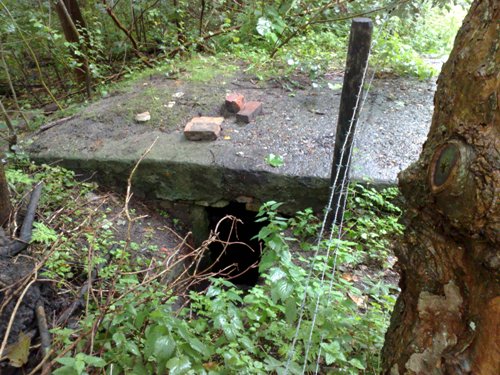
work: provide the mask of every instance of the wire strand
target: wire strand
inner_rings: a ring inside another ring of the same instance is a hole
[[[371,48],[364,68],[360,86],[357,96],[355,107],[341,151],[340,160],[340,165],[343,164],[346,148],[350,135],[355,132],[355,128],[356,116],[358,108],[361,110],[360,103],[364,103],[362,99],[363,95],[363,88],[369,63],[369,59],[371,54]],[[319,309],[320,300],[322,295],[319,292],[316,299],[315,307],[304,356],[304,361],[302,371],[304,372],[307,365],[307,359],[312,343],[312,338]],[[347,170],[341,181],[339,200],[336,205],[333,218],[337,218],[339,213],[343,195],[345,194],[345,198],[343,202],[344,208],[346,203],[348,194],[347,189],[348,179],[349,181]],[[335,223],[333,223],[330,233],[326,254],[326,262],[329,259],[332,248],[332,240],[335,227]],[[334,263],[333,268],[336,269],[336,262],[339,245],[339,241],[337,242],[334,249]],[[336,189],[340,173],[340,168],[337,169],[332,191]],[[321,272],[320,285],[323,286],[325,280],[326,268],[325,266]],[[347,165],[349,165],[352,152],[352,146],[349,150],[347,157]],[[338,232],[339,239],[340,241],[341,231],[341,225],[339,225]],[[343,210],[339,221],[343,223],[344,214]],[[344,189],[346,190],[344,194]]]
[[[316,247],[306,280],[304,292],[299,311],[299,316],[296,328],[288,354],[284,374],[288,374],[295,351],[300,331],[304,318],[304,311],[308,296],[307,291],[313,275],[317,257],[319,253],[321,241],[325,232],[328,215],[332,209],[334,193],[336,189],[340,171],[337,167],[337,172],[334,180],[330,187],[331,189],[328,202],[325,209],[325,215],[317,238]],[[345,195],[343,202],[342,213],[337,230],[337,238],[333,252],[333,262],[327,296],[327,305],[330,303],[337,266],[338,252],[342,235],[342,229],[344,221],[344,214],[347,203],[348,191],[348,173],[345,173],[341,182],[339,200],[336,205],[334,218],[337,217],[340,207],[341,197]],[[373,47],[376,43],[376,38],[374,37],[371,44],[367,62],[364,69],[362,80],[356,100],[356,105],[354,109],[354,113],[350,121],[348,132],[341,150],[340,164],[344,159],[347,140],[352,130],[355,117],[359,106],[359,116],[361,115],[374,79],[376,71],[372,72],[367,88],[364,95],[362,95],[365,80]],[[321,291],[325,281],[326,267],[324,267],[322,271],[320,287],[316,300],[315,308],[309,333],[308,340],[305,350],[304,360],[302,368],[302,374],[306,370],[309,353],[312,342],[312,337],[319,309],[319,305],[322,295]],[[335,226],[332,223],[325,260],[326,264],[332,251],[332,243]],[[315,374],[318,374],[322,349],[321,344],[325,338],[323,333],[320,338],[320,343],[318,353],[316,360]],[[377,35],[381,33],[389,17],[389,12],[378,28]],[[350,165],[352,154],[352,148],[350,148],[347,158],[347,165]],[[402,3],[398,3],[392,8],[391,12],[398,7]],[[358,129],[354,129],[353,138],[355,138]]]

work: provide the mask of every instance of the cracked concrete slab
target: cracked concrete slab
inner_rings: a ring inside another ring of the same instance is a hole
[[[128,89],[117,92],[88,106],[72,118],[38,134],[29,149],[30,157],[37,162],[56,162],[81,172],[93,173],[102,183],[125,187],[125,183],[134,164],[158,136],[157,144],[141,163],[134,180],[135,193],[146,198],[210,205],[237,200],[239,196],[252,197],[255,205],[269,200],[285,202],[284,211],[292,212],[308,207],[320,210],[327,201],[335,132],[342,80],[342,75],[329,75],[318,87],[297,84],[293,89],[274,82],[256,83],[243,75],[229,75],[206,82],[194,82],[182,79],[174,80],[158,77],[136,82]],[[398,172],[417,159],[431,122],[435,83],[398,78],[374,79],[374,81],[360,118],[351,168],[351,179],[381,185],[395,185]],[[263,113],[250,124],[239,124],[233,116],[224,119],[221,136],[214,142],[189,142],[181,131],[192,116],[218,116],[228,92],[242,93],[247,101],[263,101]],[[284,164],[276,169],[264,161],[270,153],[282,156]],[[143,125],[134,121],[135,114],[145,111],[151,112],[151,120]]]

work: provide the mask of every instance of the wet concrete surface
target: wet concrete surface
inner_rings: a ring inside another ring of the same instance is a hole
[[[93,172],[103,182],[123,185],[133,165],[158,136],[157,143],[141,164],[134,183],[139,194],[149,198],[177,201],[186,201],[204,205],[223,205],[226,201],[246,200],[255,206],[269,199],[286,202],[290,211],[307,207],[321,208],[327,197],[342,79],[341,74],[331,74],[315,86],[292,81],[292,86],[274,82],[256,82],[243,76],[228,75],[209,82],[195,82],[180,79],[174,80],[157,77],[135,83],[128,89],[92,104],[72,118],[38,134],[29,150],[32,159],[41,162],[57,162],[80,171]],[[376,185],[391,185],[396,183],[398,172],[417,159],[431,122],[435,81],[423,82],[401,78],[374,79],[361,113],[353,155],[351,180],[368,181]],[[250,124],[238,124],[233,116],[225,119],[221,136],[214,142],[192,142],[185,139],[181,129],[192,116],[218,116],[227,92],[240,92],[248,99],[264,102],[264,113]],[[149,110],[152,118],[146,125],[134,122],[134,114]],[[284,165],[272,168],[265,160],[270,153],[283,157]]]

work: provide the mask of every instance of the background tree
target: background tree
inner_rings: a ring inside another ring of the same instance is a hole
[[[7,179],[6,178],[4,167],[2,160],[0,160],[0,228],[8,222],[12,210],[12,206],[10,200],[10,196]],[[0,230],[0,237],[3,232],[1,228]]]
[[[251,0],[242,2],[220,0],[216,1],[158,0],[113,1],[51,0],[0,0],[0,31],[3,59],[0,69],[0,95],[13,96],[13,100],[3,101],[6,108],[24,116],[22,108],[25,103],[32,107],[44,107],[59,100],[63,102],[69,98],[74,102],[84,99],[82,86],[85,82],[88,97],[91,85],[96,92],[107,92],[103,86],[145,66],[163,66],[167,61],[175,68],[177,62],[171,58],[180,54],[183,59],[197,52],[230,54],[236,59],[255,59],[255,71],[266,71],[271,63],[284,72],[296,67],[313,76],[328,70],[334,63],[333,55],[342,60],[349,29],[347,20],[358,15],[368,15],[381,21],[388,18],[384,31],[379,32],[373,62],[399,74],[403,73],[425,78],[433,74],[421,56],[449,53],[449,35],[455,35],[455,24],[447,9],[453,8],[450,1],[465,3],[471,0],[384,0],[340,1],[336,0],[264,1]],[[290,66],[288,62],[293,60],[297,65]]]
[[[396,251],[401,265],[401,293],[395,308],[383,351],[385,374],[500,374],[500,285],[498,281],[500,266],[500,242],[499,231],[500,205],[498,199],[500,180],[500,24],[500,3],[496,0],[475,0],[456,38],[454,48],[440,75],[435,100],[435,110],[430,131],[419,160],[400,175],[400,186],[407,201],[405,219],[407,227],[402,246]]]
[[[75,58],[75,60],[81,63],[75,68],[75,72],[78,82],[85,83],[87,96],[90,96],[91,92],[91,73],[90,73],[88,57],[86,55],[86,51],[89,46],[88,39],[81,33],[86,34],[86,24],[79,6],[77,0],[58,0],[56,3],[55,8],[66,40],[74,46],[72,52]]]

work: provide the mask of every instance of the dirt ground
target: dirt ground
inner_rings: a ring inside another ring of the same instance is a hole
[[[69,284],[59,285],[54,281],[42,276],[44,269],[37,246],[29,246],[25,251],[13,258],[0,258],[0,338],[4,339],[7,329],[9,333],[5,355],[0,361],[0,375],[22,373],[12,366],[16,354],[12,352],[21,341],[20,337],[38,338],[38,317],[36,313],[36,307],[42,303],[50,327],[61,326],[74,327],[83,307],[83,299],[79,294],[87,281],[85,274],[77,275]],[[149,207],[141,201],[132,198],[128,209],[133,220],[130,232],[127,218],[124,208],[124,197],[102,190],[87,195],[85,204],[88,209],[95,210],[97,214],[105,214],[116,241],[129,239],[133,243],[144,245],[132,252],[135,258],[143,257],[150,260],[168,257],[179,249],[182,254],[190,251],[191,238],[183,224],[155,207]],[[32,367],[41,360],[38,349],[34,348],[28,358],[27,368]],[[38,271],[38,281],[30,286],[28,283],[33,277]],[[26,290],[21,303],[16,305],[22,290]],[[15,319],[10,319],[15,312]],[[68,315],[72,308],[75,309]],[[151,250],[155,247],[159,250]]]
[[[185,123],[194,116],[219,116],[225,95],[229,92],[240,92],[251,100],[258,100],[264,102],[264,113],[256,122],[243,126],[230,117],[224,122],[222,135],[217,141],[200,147],[220,147],[223,165],[235,165],[246,159],[251,160],[251,168],[275,171],[263,161],[270,152],[283,156],[285,163],[280,173],[291,175],[303,174],[324,177],[329,175],[335,133],[336,117],[341,91],[342,75],[333,73],[315,83],[304,77],[292,77],[260,83],[237,67],[204,80],[193,80],[188,73],[175,76],[156,75],[132,82],[87,107],[68,120],[47,128],[39,133],[30,151],[35,153],[44,152],[57,140],[70,152],[83,152],[88,156],[103,149],[108,144],[118,144],[127,137],[143,135],[153,131],[169,135],[181,135]],[[426,136],[432,112],[432,98],[435,87],[434,81],[422,82],[400,78],[375,79],[362,113],[354,158],[353,173],[360,178],[364,176],[393,183],[397,173],[417,158]],[[194,246],[191,237],[186,235],[189,229],[159,207],[133,199],[131,205],[134,217],[139,219],[133,223],[130,239],[136,243],[153,245],[168,254],[180,246]],[[48,284],[39,283],[27,293],[11,329],[8,343],[13,343],[22,331],[34,336],[37,328],[35,309],[38,300],[46,301],[46,314],[54,319],[66,310],[78,297],[59,294]],[[36,262],[29,255],[29,251],[13,260],[0,260],[0,301],[4,301],[0,310],[0,338],[4,336],[9,319],[15,308],[13,295],[12,285],[24,285]],[[87,196],[89,205],[107,211],[116,238],[127,238],[128,222],[123,209],[124,199],[115,194],[103,191]],[[137,124],[134,120],[136,113],[151,111],[151,120],[145,124]],[[151,257],[150,249],[139,248],[137,256]],[[389,269],[386,277],[396,283],[398,275]],[[4,360],[0,365],[0,374],[8,373]],[[355,271],[361,274],[371,272],[368,268]]]

